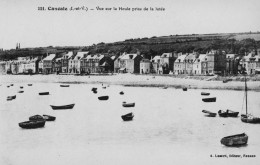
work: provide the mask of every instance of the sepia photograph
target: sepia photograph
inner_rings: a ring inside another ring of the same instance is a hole
[[[254,0],[52,0],[0,0],[0,155],[0,165],[82,165],[185,165],[199,165],[203,164],[220,165],[234,165],[255,164],[260,161],[260,0]]]

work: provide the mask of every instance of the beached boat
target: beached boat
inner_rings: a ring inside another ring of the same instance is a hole
[[[183,91],[187,91],[187,87],[183,87],[183,89],[182,87]]]
[[[207,102],[216,102],[216,97],[211,97],[213,98],[203,98],[202,101]]]
[[[8,89],[10,86],[7,86]]]
[[[18,91],[18,93],[24,93],[24,91]]]
[[[220,143],[226,146],[239,146],[246,145],[248,141],[248,136],[244,133],[240,134],[238,134],[230,136],[224,137],[223,137],[220,142],[222,142]]]
[[[120,117],[124,120],[122,121],[131,121],[132,120],[134,116],[132,112],[125,115],[123,115]]]
[[[20,89],[23,89],[23,86],[20,86]]]
[[[237,117],[239,113],[240,112],[236,112],[228,109],[226,111],[228,115],[228,117]]]
[[[247,123],[260,123],[260,118],[258,117],[253,116],[252,114],[248,114],[248,110],[247,99],[247,88],[246,73],[245,76],[245,94],[246,108],[246,114],[241,114],[241,121]]]
[[[28,84],[28,86],[32,86],[32,84]]]
[[[71,85],[60,85],[60,87],[69,87]]]
[[[118,94],[123,95],[125,93],[122,91]]]
[[[47,121],[53,121],[57,118],[56,117],[48,115],[43,115],[43,118]]]
[[[205,95],[206,96],[210,95],[210,93],[205,92],[201,92],[201,95]]]
[[[106,87],[104,86],[101,88],[106,89]]]
[[[7,98],[7,101],[12,101],[12,98]]]
[[[40,92],[39,95],[49,95],[49,92]]]
[[[98,89],[94,87],[90,90],[92,91],[96,91]]]
[[[30,122],[31,121],[40,120],[44,120],[43,116],[39,115],[36,115],[29,117]]]
[[[220,110],[219,109],[218,113],[220,117],[228,117],[228,113],[226,111]]]
[[[13,86],[15,84],[10,84],[10,86]]]
[[[19,123],[19,126],[22,128],[28,129],[39,128],[44,127],[45,123],[45,120],[36,120],[32,121],[27,121]]]
[[[92,92],[95,94],[98,92],[96,90]]]
[[[109,96],[101,96],[97,98],[100,100],[108,100],[109,98]]]
[[[16,99],[16,95],[12,96],[8,96],[7,99]]]
[[[53,110],[59,110],[68,109],[72,109],[73,108],[75,104],[69,104],[67,105],[63,105],[59,106],[49,105],[51,106]]]
[[[125,107],[134,107],[135,105],[135,103],[129,103],[123,102],[122,106]]]
[[[206,110],[202,110],[202,112],[206,114],[205,116],[211,117],[215,117],[216,115],[217,114]]]

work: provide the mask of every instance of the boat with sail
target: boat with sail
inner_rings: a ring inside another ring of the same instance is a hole
[[[246,110],[246,114],[241,114],[241,121],[247,123],[260,123],[260,118],[258,117],[253,116],[253,115],[248,113],[248,107],[247,92],[247,85],[246,74],[245,77],[245,94]]]

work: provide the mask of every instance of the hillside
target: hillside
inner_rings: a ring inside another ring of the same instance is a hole
[[[0,59],[13,59],[22,56],[45,56],[49,53],[58,53],[66,51],[77,51],[79,50],[90,51],[90,53],[107,53],[119,55],[121,52],[135,53],[138,51],[146,56],[146,58],[167,52],[178,52],[189,53],[195,51],[201,53],[205,53],[212,49],[219,49],[224,50],[228,53],[234,53],[243,55],[246,52],[250,51],[254,49],[260,48],[260,32],[249,32],[247,33],[227,33],[205,34],[174,35],[156,37],[156,36],[151,37],[126,39],[125,41],[121,41],[110,43],[103,43],[103,42],[89,46],[81,47],[49,47],[31,48],[27,48],[16,50],[15,49],[3,51],[0,52]]]

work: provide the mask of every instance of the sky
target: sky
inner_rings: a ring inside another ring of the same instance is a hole
[[[126,39],[159,36],[165,36],[179,34],[199,34],[218,33],[253,32],[260,31],[260,0],[0,0],[0,48],[7,49],[16,48],[16,43],[20,43],[21,48],[32,47],[59,46],[87,46],[103,42],[107,43],[111,42],[122,41]],[[49,7],[67,7],[68,11],[56,11],[48,10]],[[69,8],[83,7],[88,10],[69,11]],[[95,10],[98,6],[102,8],[112,8],[112,11],[101,11]],[[118,9],[119,7],[130,8],[130,11],[125,11],[113,10],[114,7]],[[132,11],[132,8],[141,8],[141,11]],[[155,8],[164,8],[164,11],[156,11]],[[44,11],[38,10],[38,7],[45,7]],[[143,11],[147,7],[149,11]],[[151,12],[150,7],[155,9]]]

